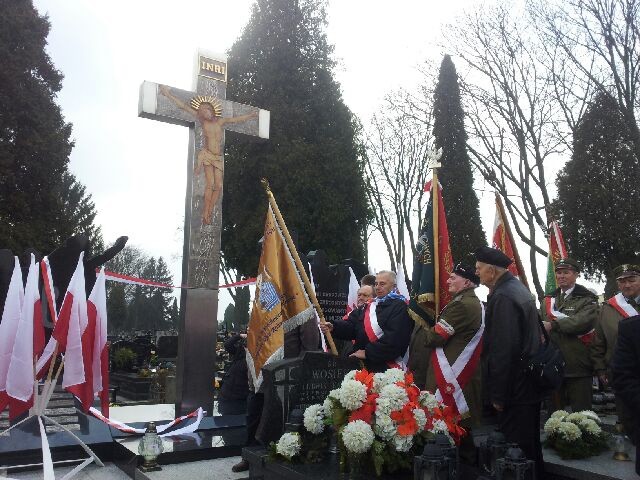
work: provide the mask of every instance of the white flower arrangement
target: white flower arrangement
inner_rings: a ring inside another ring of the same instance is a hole
[[[284,433],[276,445],[276,452],[289,460],[300,453],[301,445],[300,438],[298,433],[292,433],[288,432]]]
[[[408,452],[412,448],[413,444],[413,436],[395,436],[393,439],[393,444],[396,451],[401,452]]]
[[[591,435],[599,435],[602,430],[598,423],[592,419],[588,418],[578,423],[579,427],[586,432]]]
[[[407,393],[405,389],[397,385],[393,384],[384,386],[380,393],[380,397],[389,400],[389,406],[391,411],[400,410],[408,401],[408,397]]]
[[[320,434],[324,429],[324,410],[323,405],[315,404],[310,406],[305,410],[303,418],[303,423],[306,430],[313,434]]]
[[[420,405],[427,408],[431,410],[438,407],[439,403],[435,396],[431,393],[427,391],[421,391],[420,395],[418,400]]]
[[[571,422],[566,422],[562,421],[557,429],[558,434],[565,440],[569,442],[576,441],[582,437],[582,433],[579,427],[575,424]]]
[[[388,398],[382,397],[378,397],[376,400],[376,412],[380,414],[386,415],[389,416],[392,410],[390,401]]]
[[[342,439],[345,447],[350,453],[359,454],[367,452],[371,447],[375,437],[371,426],[362,420],[356,420],[349,423],[342,429]]]
[[[374,429],[376,434],[384,440],[387,441],[392,439],[396,435],[397,427],[395,423],[390,416],[383,414],[376,414],[376,420]]]
[[[333,401],[330,397],[331,395],[324,400],[323,405],[323,409],[324,415],[328,418],[332,417],[333,411]]]
[[[431,430],[429,430],[433,433],[441,433],[448,434],[448,427],[445,421],[440,419],[433,421],[433,426]]]
[[[405,372],[398,368],[390,368],[384,373],[386,380],[386,385],[392,384],[397,382],[401,382],[405,380]]]
[[[367,396],[367,387],[362,383],[355,380],[344,380],[338,394],[338,399],[342,406],[348,410],[352,411],[361,407],[365,401]]]
[[[421,409],[415,408],[417,409],[413,409],[413,415],[415,420],[418,425],[418,431],[422,431],[424,428],[427,422],[427,418],[425,412]]]
[[[563,421],[568,422],[576,423],[577,424],[584,420],[588,419],[587,418],[582,412],[577,412],[569,414],[565,417]]]
[[[561,420],[562,421],[565,417],[569,415],[569,414],[567,411],[563,410],[558,410],[554,412],[553,412],[550,418],[556,418]]]
[[[582,414],[590,419],[591,419],[599,423],[600,423],[600,418],[596,412],[589,410],[585,410],[579,413],[581,413]]]
[[[346,374],[343,380],[343,382],[346,380],[354,380],[355,378],[356,370],[352,370]]]
[[[559,418],[555,418],[551,417],[547,421],[544,426],[544,430],[547,435],[551,435],[552,434],[557,433],[558,428],[561,424],[563,422]]]

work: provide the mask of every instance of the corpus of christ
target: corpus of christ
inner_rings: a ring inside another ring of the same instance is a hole
[[[634,208],[640,174],[640,141],[637,105],[639,45],[631,37],[640,19],[637,2],[523,2],[521,10],[504,1],[426,6],[412,0],[395,6],[403,21],[379,5],[308,0],[243,0],[233,7],[190,0],[172,12],[143,1],[116,21],[89,3],[64,9],[45,0],[20,0],[4,7],[0,139],[0,476],[23,479],[90,478],[338,479],[351,478],[462,480],[640,479],[638,456],[640,397],[640,228]],[[92,76],[91,101],[78,102],[82,75]],[[394,71],[376,72],[371,69],[393,55]],[[106,141],[94,127],[115,118]],[[434,53],[434,45],[446,45],[444,57]],[[191,87],[184,72],[191,58]]]

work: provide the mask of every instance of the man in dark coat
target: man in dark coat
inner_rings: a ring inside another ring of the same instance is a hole
[[[636,315],[619,321],[617,342],[611,362],[612,384],[616,394],[623,400],[625,405],[629,407],[630,411],[635,412],[633,416],[637,432],[640,407],[640,315]],[[636,442],[636,473],[640,475],[640,442]]]
[[[534,385],[532,378],[524,373],[527,359],[534,355],[540,349],[542,332],[534,298],[529,290],[506,269],[512,260],[497,249],[482,247],[476,251],[476,271],[481,283],[490,289],[487,301],[483,353],[483,392],[489,402],[498,413],[498,426],[509,442],[518,444],[528,458],[535,461],[537,477],[544,479],[542,453],[540,439],[540,410],[541,394]]]
[[[321,324],[321,329],[325,332],[330,331],[335,338],[346,340],[354,340],[354,351],[350,356],[363,360],[367,369],[376,372],[381,372],[392,366],[402,366],[408,347],[413,327],[413,323],[408,314],[406,302],[402,296],[394,292],[396,285],[396,277],[394,272],[388,271],[380,271],[376,277],[375,290],[376,298],[364,310],[358,309],[352,311],[346,321],[342,320]]]
[[[229,355],[231,362],[226,370],[222,379],[222,383],[218,397],[218,412],[222,415],[236,415],[245,414],[247,410],[247,398],[249,393],[247,368],[245,348],[247,334],[245,333],[231,335],[224,343],[224,348]]]

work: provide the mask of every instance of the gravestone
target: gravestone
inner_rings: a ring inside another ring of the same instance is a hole
[[[158,360],[162,362],[165,361],[175,362],[177,357],[178,351],[178,337],[174,335],[170,336],[160,336],[157,341],[156,350]]]
[[[196,57],[194,81],[192,92],[144,81],[140,89],[139,116],[189,127],[189,150],[188,154],[182,277],[182,284],[191,288],[181,290],[177,382],[176,415],[181,415],[202,407],[209,412],[213,404],[213,390],[217,319],[217,293],[220,261],[221,203],[224,164],[223,159],[225,129],[267,139],[269,135],[269,111],[225,100],[226,94],[227,68],[226,57],[199,51]]]
[[[277,441],[280,437],[284,430],[284,425],[289,418],[290,412],[296,409],[304,409],[313,404],[322,403],[331,390],[339,387],[348,371],[360,368],[357,359],[337,357],[325,352],[304,352],[301,356],[272,363],[263,367],[265,400],[261,419],[256,437],[266,445],[272,441]]]

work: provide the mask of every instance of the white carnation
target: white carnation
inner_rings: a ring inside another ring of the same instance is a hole
[[[298,433],[284,433],[280,439],[277,443],[276,448],[276,452],[290,460],[295,456],[299,454],[301,447],[300,438]]]
[[[388,384],[387,382],[387,378],[384,372],[374,373],[372,391],[376,393],[379,393],[382,389],[382,388]]]
[[[418,432],[422,431],[424,428],[426,424],[427,420],[425,412],[421,409],[417,408],[413,410],[413,415],[415,420],[416,420],[418,427]]]
[[[398,368],[391,368],[386,370],[384,374],[386,378],[386,384],[392,384],[398,382],[404,381],[405,377],[405,372]]]
[[[359,454],[367,452],[370,449],[375,437],[371,426],[362,420],[356,420],[349,423],[342,429],[342,439],[346,449],[352,453]]]
[[[389,399],[384,397],[379,397],[376,399],[376,403],[377,407],[376,410],[376,414],[389,415],[390,415],[391,411],[392,411],[391,406],[391,404]]]
[[[587,418],[578,423],[579,427],[586,432],[591,435],[595,436],[600,435],[601,431],[601,427],[597,423],[597,422],[590,418]]]
[[[352,370],[346,374],[343,380],[343,384],[345,380],[354,380],[357,371],[356,370]]]
[[[544,426],[544,430],[547,435],[551,435],[557,432],[558,428],[562,422],[559,418],[555,418],[551,417],[546,422]]]
[[[388,399],[391,411],[400,410],[408,401],[408,397],[407,393],[405,389],[397,385],[393,384],[389,384],[384,387],[380,393],[380,397]]]
[[[333,412],[333,400],[328,397],[324,400],[323,405],[323,411],[326,417],[329,418],[332,416]]]
[[[577,424],[584,420],[588,419],[587,418],[586,416],[579,412],[575,412],[577,413],[571,413],[562,421],[575,423]]]
[[[595,421],[599,423],[600,421],[598,414],[590,410],[585,410],[580,412],[578,413],[580,413],[586,417]]]
[[[340,389],[339,390],[339,397],[338,399],[343,407],[351,411],[355,410],[361,407],[365,401],[367,396],[367,390],[365,385],[358,381],[354,380],[344,380]]]
[[[561,420],[562,421],[565,417],[569,415],[569,413],[564,410],[558,410],[553,413],[552,414],[550,418],[557,418]]]
[[[375,432],[378,436],[384,440],[389,440],[395,436],[396,432],[396,427],[395,423],[390,416],[383,414],[376,414],[376,419],[374,428]]]
[[[393,444],[396,451],[401,452],[408,452],[412,448],[413,444],[413,436],[395,436],[393,439]]]
[[[439,403],[434,394],[427,391],[421,391],[419,398],[419,404],[424,407],[425,407],[431,410],[438,407]]]
[[[559,435],[563,437],[567,441],[574,441],[580,439],[582,435],[580,428],[576,424],[569,422],[561,422],[558,428]]]
[[[324,429],[324,409],[322,405],[316,404],[310,406],[305,410],[303,423],[306,430],[313,434],[320,434]]]
[[[436,433],[441,433],[448,434],[448,428],[446,423],[444,420],[438,419],[433,422],[433,426],[431,430],[431,432]]]

